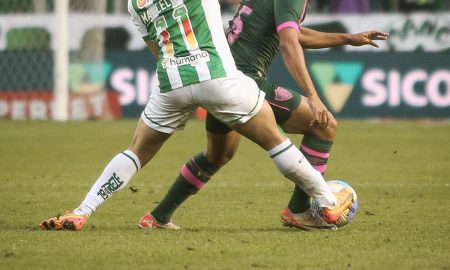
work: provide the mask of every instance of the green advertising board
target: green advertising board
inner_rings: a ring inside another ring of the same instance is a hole
[[[310,52],[306,54],[309,71],[319,94],[334,114],[339,117],[364,118],[380,117],[389,118],[450,118],[450,53],[352,53],[336,51],[337,52]],[[269,78],[280,85],[295,89],[299,89],[285,68],[280,58],[275,60],[270,69]]]

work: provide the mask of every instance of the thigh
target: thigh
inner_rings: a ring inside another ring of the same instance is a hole
[[[331,120],[328,128],[323,126],[311,126],[311,123],[314,119],[314,115],[310,108],[308,104],[308,98],[302,96],[301,101],[298,107],[292,111],[290,117],[280,125],[286,133],[293,134],[301,134],[312,135],[324,140],[328,140],[332,141],[336,138],[337,128],[337,122],[333,117]]]
[[[313,135],[325,140],[335,140],[337,129],[337,121],[333,118],[328,128],[324,127],[313,127],[309,124],[314,120],[314,115],[308,104],[308,99],[296,91],[278,86],[266,80],[256,80],[261,89],[266,93],[266,99],[270,105],[274,113],[277,122],[283,129],[286,133],[293,134],[304,134]]]
[[[232,128],[244,136],[257,144],[265,150],[268,151],[279,145],[287,139],[281,134],[281,133],[276,124],[275,118],[271,109],[268,103],[265,100],[263,105],[259,112],[252,118],[248,122],[241,124],[233,126]]]
[[[211,133],[216,134],[225,134],[229,133],[232,129],[226,125],[221,122],[210,113],[208,112],[207,114],[205,126],[206,130]]]
[[[280,125],[285,132],[292,134],[308,134],[311,129],[310,124],[313,119],[314,121],[314,115],[311,110],[308,104],[308,101],[306,97],[302,97],[300,104],[296,108],[292,110],[289,117]]]
[[[142,113],[141,118],[146,125],[155,130],[165,133],[173,133],[174,131],[184,129],[185,125],[189,118],[192,112],[197,106],[196,104],[192,103],[191,94],[191,86],[187,86],[179,88],[167,92],[161,93],[158,88],[152,93],[146,106]]]
[[[267,100],[271,107],[274,113],[277,122],[280,126],[287,121],[292,115],[295,110],[299,107],[301,100],[302,96],[297,92],[291,89],[278,86],[266,80],[261,80],[256,80],[256,81],[260,89],[266,93],[265,99]]]

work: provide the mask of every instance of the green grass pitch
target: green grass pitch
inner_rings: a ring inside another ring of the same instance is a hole
[[[137,192],[131,191],[128,187],[105,203],[91,219],[83,232],[44,232],[37,230],[37,224],[43,219],[77,206],[105,165],[117,153],[127,147],[133,133],[136,120],[113,122],[72,122],[66,123],[15,121],[0,121],[0,269],[265,269],[450,269],[450,123],[341,121],[338,138],[332,153],[326,179],[343,179],[353,186],[358,194],[360,206],[354,222],[336,232],[305,232],[281,227],[278,214],[287,204],[293,184],[282,178],[264,151],[244,139],[234,160],[219,172],[204,189],[182,206],[174,217],[174,223],[182,227],[181,231],[144,231],[137,228],[137,220],[161,199],[186,160],[206,146],[203,122],[191,121],[185,130],[174,135],[150,164],[137,174],[130,184]],[[298,146],[301,136],[291,136]]]

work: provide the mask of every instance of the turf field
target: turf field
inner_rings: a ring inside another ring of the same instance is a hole
[[[340,134],[334,147],[326,179],[344,179],[353,185],[359,196],[360,207],[353,223],[336,232],[304,232],[281,227],[278,214],[286,205],[293,187],[290,182],[281,178],[266,153],[244,139],[234,160],[219,172],[209,185],[180,208],[174,217],[174,223],[182,227],[183,231],[142,231],[137,228],[137,220],[161,199],[177,174],[181,164],[205,146],[203,123],[194,121],[170,140],[151,164],[137,174],[130,184],[133,190],[126,188],[101,207],[82,232],[43,232],[37,230],[37,225],[42,219],[76,207],[110,158],[127,146],[134,131],[135,120],[114,122],[72,122],[68,123],[0,121],[0,269],[267,269],[450,269],[450,123],[340,121]],[[298,143],[301,136],[291,136]]]

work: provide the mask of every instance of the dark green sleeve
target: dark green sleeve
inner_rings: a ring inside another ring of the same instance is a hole
[[[274,0],[274,15],[276,28],[278,33],[282,28],[290,27],[298,29],[298,25],[304,12],[305,7],[306,3],[306,0]]]

